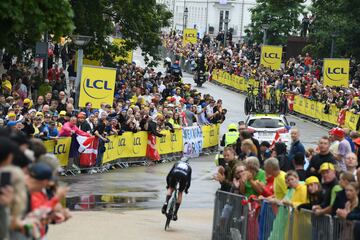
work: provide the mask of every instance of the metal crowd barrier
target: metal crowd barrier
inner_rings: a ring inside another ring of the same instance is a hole
[[[241,200],[245,200],[245,197],[221,191],[217,191],[214,211],[213,226],[213,240],[223,240],[238,239],[236,240],[245,239],[242,237],[246,235],[247,222],[246,217],[248,213],[248,209],[241,204]]]
[[[351,240],[360,239],[357,232],[360,232],[360,221],[347,221],[328,215],[316,216],[309,210],[302,209],[296,210],[293,208],[264,201],[246,202],[247,198],[241,195],[225,192],[219,190],[216,193],[213,222],[212,237],[213,240],[286,240]]]

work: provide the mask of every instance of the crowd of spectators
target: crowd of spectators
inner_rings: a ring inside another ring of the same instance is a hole
[[[349,220],[360,220],[359,190],[360,182],[360,169],[358,159],[360,147],[360,139],[358,133],[338,128],[334,128],[330,130],[328,135],[319,138],[318,145],[313,148],[305,148],[300,138],[300,133],[298,129],[291,129],[291,145],[289,150],[284,142],[277,142],[272,145],[267,142],[260,143],[252,137],[251,130],[241,121],[238,126],[239,132],[239,138],[236,144],[229,144],[224,148],[223,161],[219,161],[218,169],[214,177],[220,184],[221,190],[259,199],[278,204],[283,204],[298,209],[308,209],[318,216],[326,214]]]
[[[0,95],[0,175],[1,179],[0,194],[0,239],[39,239],[45,236],[48,225],[63,222],[70,217],[68,210],[59,203],[66,195],[69,188],[58,186],[57,179],[59,164],[55,156],[46,152],[43,141],[78,135],[99,137],[99,151],[109,135],[120,135],[127,132],[147,131],[157,136],[162,136],[161,131],[165,129],[172,131],[189,126],[218,124],[225,120],[226,110],[222,105],[221,99],[214,99],[210,94],[202,94],[189,85],[176,80],[172,75],[156,72],[151,68],[142,68],[133,64],[122,63],[117,66],[114,101],[95,106],[89,101],[84,108],[76,108],[74,98],[74,81],[76,77],[74,70],[74,54],[65,47],[55,44],[49,51],[49,67],[44,77],[42,66],[36,59],[30,67],[5,54],[2,61],[4,69],[1,76]]]
[[[290,92],[301,95],[307,98],[321,102],[327,105],[324,112],[329,113],[329,107],[332,103],[340,109],[349,110],[360,115],[360,101],[359,97],[360,93],[359,89],[360,85],[360,65],[356,65],[355,59],[351,59],[350,64],[350,79],[348,87],[334,87],[324,86],[322,81],[323,69],[323,61],[320,59],[313,59],[309,53],[288,59],[279,70],[271,70],[260,65],[260,57],[261,45],[249,42],[233,42],[229,40],[224,48],[224,41],[219,41],[217,37],[212,38],[207,34],[195,44],[190,43],[183,47],[182,36],[171,32],[170,34],[164,33],[163,37],[164,47],[169,51],[179,58],[184,58],[186,62],[190,62],[197,58],[199,53],[205,55],[207,69],[210,74],[211,81],[211,73],[215,70],[220,70],[243,77],[246,79],[253,78],[261,82],[264,90],[270,87],[284,91]]]

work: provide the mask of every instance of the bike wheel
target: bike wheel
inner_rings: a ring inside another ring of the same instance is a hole
[[[174,196],[171,200],[171,201],[168,208],[168,213],[166,215],[167,219],[165,225],[165,230],[166,232],[167,228],[169,228],[170,223],[173,217],[173,213],[175,209],[174,210],[175,206],[175,199]]]

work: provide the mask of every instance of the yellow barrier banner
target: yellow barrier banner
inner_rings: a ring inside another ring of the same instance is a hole
[[[88,66],[84,66],[82,70],[81,80],[80,87],[80,93],[79,106],[84,108],[87,102],[91,102],[94,108],[100,108],[101,103],[112,103],[114,96],[115,81],[116,75],[116,69],[99,67]]]
[[[109,142],[105,144],[106,150],[103,156],[103,164],[120,158],[143,157],[146,155],[147,141],[147,132],[143,131],[135,133],[130,132],[126,132],[121,135],[115,136],[109,136]]]
[[[65,167],[68,165],[69,154],[70,150],[71,142],[72,137],[67,137],[65,138],[60,138],[56,140],[53,140],[43,141],[44,144],[48,153],[51,153],[55,155],[59,160],[60,166]]]
[[[120,56],[115,56],[114,59],[115,62],[124,61],[131,64],[133,59],[133,51],[128,51],[126,57]],[[113,44],[120,48],[124,46],[125,44],[125,40],[120,38],[113,38]]]
[[[166,154],[178,152],[182,152],[182,145],[183,147],[182,140],[182,130],[180,129],[176,129],[174,133],[172,133],[168,130],[160,132],[166,136],[160,137],[162,138],[157,137],[157,142],[158,150],[159,154]]]
[[[267,45],[263,45],[261,48],[261,57],[260,64],[261,64],[266,67],[270,67],[271,69],[276,70],[280,69],[282,60],[282,46],[275,46]]]
[[[345,122],[345,127],[350,128],[348,129],[356,130],[357,128],[357,124],[359,120],[360,115],[347,111],[346,113]]]
[[[326,58],[328,59],[324,59],[324,66],[323,70],[324,82],[323,86],[337,86],[348,87],[349,85],[349,76],[350,60],[348,59],[332,59]]]
[[[185,30],[184,28],[183,37],[183,46],[185,46],[189,43],[195,44],[196,42],[197,44],[197,29],[187,28]]]

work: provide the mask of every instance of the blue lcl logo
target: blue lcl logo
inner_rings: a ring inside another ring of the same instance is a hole
[[[86,87],[89,88],[101,89],[108,90],[112,90],[112,89],[108,87],[108,81],[104,80],[95,80],[92,82],[91,83],[90,79],[86,79]]]
[[[329,66],[327,73],[330,74],[348,74],[346,73],[344,68],[339,68],[339,67],[331,69]]]

